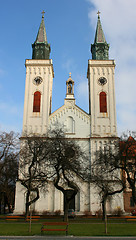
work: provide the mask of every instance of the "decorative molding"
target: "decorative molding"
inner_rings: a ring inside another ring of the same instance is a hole
[[[57,119],[62,117],[60,116],[66,115],[64,114],[69,113],[71,116],[71,113],[75,115],[81,119],[88,124],[90,122],[90,118],[89,114],[87,117],[84,112],[81,111],[81,110],[74,106],[73,105],[68,107],[64,105],[65,106],[63,106],[59,109],[55,111],[55,112],[50,115],[49,120],[51,123],[57,121],[55,120],[59,120]]]
[[[107,73],[109,76],[110,72],[110,71],[108,67],[105,69],[107,69]]]
[[[46,67],[43,67],[43,73],[46,74]]]
[[[31,75],[32,71],[31,67],[29,67],[29,68],[29,72]]]
[[[39,66],[38,71],[39,69],[39,73],[41,76],[41,68]]]
[[[94,76],[95,74],[95,68],[92,68],[93,72]]]
[[[104,76],[105,74],[105,69],[106,68],[102,67],[102,72]]]
[[[50,73],[48,74],[51,74],[51,72],[54,78],[54,71],[53,66],[52,59],[45,60],[44,58],[44,60],[32,59],[26,59],[25,66],[28,67],[28,66],[33,67],[45,67],[43,68],[48,67],[50,69]]]
[[[97,67],[97,72],[99,76],[100,74],[100,69],[101,68]]]
[[[51,74],[50,67],[48,67],[48,71],[50,75]]]

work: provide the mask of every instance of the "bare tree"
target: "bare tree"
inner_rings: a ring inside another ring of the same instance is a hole
[[[112,162],[117,158],[117,154],[115,146],[118,144],[116,140],[111,147],[110,143],[103,149],[98,150],[95,155],[95,159],[91,167],[91,181],[96,187],[100,196],[102,205],[103,214],[103,218],[105,221],[105,233],[107,233],[107,218],[106,203],[109,197],[114,195],[123,191],[125,187],[125,183],[120,174],[120,171],[113,166]]]
[[[136,204],[136,133],[134,132],[127,132],[129,133],[125,133],[121,136],[120,141],[119,149],[117,157],[114,160],[113,158],[112,164],[116,169],[120,169],[122,172],[123,177],[126,181],[128,183],[129,187],[132,191],[132,197],[135,204]]]
[[[26,217],[28,214],[30,205],[35,202],[39,199],[39,189],[49,183],[49,181],[53,182],[55,187],[59,190],[64,194],[64,220],[67,221],[68,219],[68,210],[70,201],[74,198],[78,191],[79,190],[77,184],[76,185],[77,178],[85,179],[85,175],[87,170],[88,159],[85,153],[77,143],[70,138],[66,138],[63,129],[60,127],[56,126],[53,130],[49,130],[46,135],[41,137],[32,135],[21,138],[21,146],[19,170],[19,179],[21,183],[26,189]],[[35,197],[30,199],[31,192],[35,193]]]
[[[40,197],[39,192],[40,188],[45,188],[47,181],[49,177],[49,170],[48,172],[49,167],[49,163],[47,160],[47,155],[48,151],[47,144],[47,137],[43,136],[42,137],[31,134],[31,136],[26,136],[21,138],[21,148],[20,152],[19,171],[19,180],[21,183],[26,189],[26,202],[25,213],[26,217],[27,217],[29,213],[29,209],[30,205],[36,202],[39,198]]]
[[[87,155],[85,153],[85,149],[81,148],[77,143],[77,142],[69,138],[66,138],[63,128],[54,128],[54,130],[50,131],[49,134],[49,143],[48,147],[50,148],[49,155],[50,164],[53,172],[54,178],[54,186],[63,193],[64,197],[64,221],[68,221],[68,211],[70,202],[75,196],[79,190],[77,185],[76,183],[80,178],[80,181],[85,180],[87,173],[89,162]]]
[[[123,182],[125,181],[126,183],[132,191],[132,197],[135,204],[136,204],[136,133],[128,131],[129,132],[125,133],[120,137],[119,142],[115,142],[114,145],[114,147],[115,151],[111,153],[111,156],[109,164],[111,169],[121,171],[122,176],[122,180]]]
[[[4,214],[5,212],[5,208],[7,204],[9,212],[11,211],[11,204],[13,207],[14,203],[15,187],[15,183],[17,178],[18,166],[19,146],[19,134],[13,132],[7,133],[5,132],[1,132],[0,135],[0,212],[1,210],[1,204],[4,204]]]

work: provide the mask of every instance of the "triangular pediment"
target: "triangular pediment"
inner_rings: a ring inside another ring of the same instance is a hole
[[[75,116],[81,119],[85,122],[89,123],[90,121],[90,115],[83,110],[81,108],[74,104],[72,104],[72,100],[71,102],[67,102],[67,104],[65,104],[52,113],[49,118],[50,122],[59,120],[59,118],[61,118],[65,116],[65,115],[69,115],[74,117]]]

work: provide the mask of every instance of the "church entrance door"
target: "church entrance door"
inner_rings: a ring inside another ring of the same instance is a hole
[[[69,209],[71,209],[75,210],[75,197],[70,201],[69,205]],[[73,192],[73,190],[67,190],[67,197],[70,198]]]

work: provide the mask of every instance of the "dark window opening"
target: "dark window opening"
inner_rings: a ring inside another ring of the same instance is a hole
[[[33,108],[33,112],[40,112],[40,107],[41,97],[41,93],[38,91],[34,93],[34,97]]]
[[[105,92],[101,92],[100,95],[100,112],[104,112],[102,113],[107,112],[107,102],[106,93]]]

